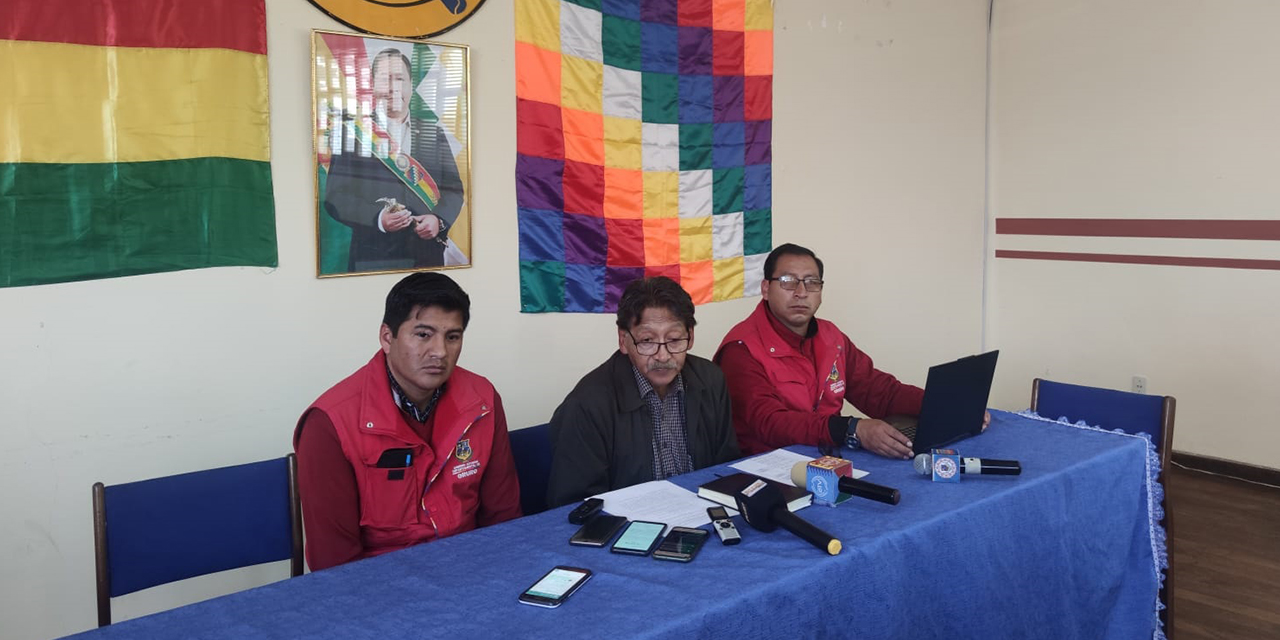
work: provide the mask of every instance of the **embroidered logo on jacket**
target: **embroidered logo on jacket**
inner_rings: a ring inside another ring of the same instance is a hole
[[[845,381],[841,379],[838,367],[838,361],[832,364],[831,370],[827,379],[831,392],[836,395],[841,395],[845,389]]]
[[[481,465],[481,460],[471,460],[474,454],[469,439],[461,439],[456,443],[454,455],[460,463],[454,465],[450,472],[458,479],[463,479],[477,474]]]
[[[455,446],[455,456],[459,461],[466,462],[472,457],[473,453],[469,439],[460,439]]]

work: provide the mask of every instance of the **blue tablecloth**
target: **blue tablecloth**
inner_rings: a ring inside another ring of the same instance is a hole
[[[1161,542],[1153,540],[1147,476],[1147,442],[1136,437],[1073,427],[995,411],[989,432],[954,445],[965,456],[1021,460],[1025,472],[1019,477],[973,476],[956,483],[935,483],[915,473],[910,462],[885,460],[863,452],[850,454],[855,466],[871,471],[867,480],[900,488],[903,500],[896,507],[855,498],[837,507],[810,506],[800,514],[844,541],[844,552],[833,558],[786,532],[759,533],[736,517],[744,541],[736,547],[723,547],[713,535],[692,564],[670,563],[567,544],[576,527],[566,522],[567,507],[417,547],[107,627],[88,634],[101,638],[267,638],[516,637],[789,638],[793,637],[882,638],[1147,638],[1156,634],[1157,566]],[[590,567],[596,576],[560,608],[552,610],[518,604],[517,595],[554,565]],[[674,480],[692,490],[725,468],[704,469]]]

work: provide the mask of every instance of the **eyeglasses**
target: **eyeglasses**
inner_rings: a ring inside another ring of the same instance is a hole
[[[821,292],[823,287],[824,281],[818,278],[810,278],[800,279],[790,275],[785,275],[775,278],[766,278],[767,281],[777,281],[783,290],[793,291],[803,284],[804,287],[807,292]]]
[[[636,351],[641,355],[650,356],[657,354],[659,347],[665,347],[669,355],[674,355],[686,352],[689,347],[690,340],[686,338],[671,340],[664,342],[657,342],[649,340],[642,341],[638,340],[628,331],[628,333],[636,347]]]

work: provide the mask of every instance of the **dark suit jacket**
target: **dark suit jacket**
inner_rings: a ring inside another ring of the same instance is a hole
[[[422,240],[411,227],[391,234],[378,229],[378,216],[383,206],[378,198],[390,197],[409,208],[414,216],[432,212],[450,226],[456,221],[464,200],[463,187],[454,157],[442,129],[434,124],[411,120],[412,155],[432,176],[441,190],[441,198],[434,210],[429,210],[424,202],[377,158],[361,156],[361,144],[357,140],[353,149],[333,155],[328,173],[324,202],[325,211],[336,220],[350,227],[352,231],[349,258],[349,271],[378,271],[443,265],[444,244],[435,240]]]
[[[652,461],[653,424],[648,404],[640,397],[629,358],[616,351],[607,361],[583,377],[555,412],[550,422],[550,434],[553,456],[548,485],[548,505],[553,507],[579,500],[594,494],[653,480]],[[719,368],[708,360],[689,354],[682,369],[686,409],[686,436],[693,467],[697,469],[737,459],[740,455],[732,423],[727,385]]]

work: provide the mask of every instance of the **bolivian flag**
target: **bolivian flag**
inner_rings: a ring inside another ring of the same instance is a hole
[[[264,0],[4,0],[0,2],[0,286],[19,286],[215,266],[278,264],[270,164]]]

